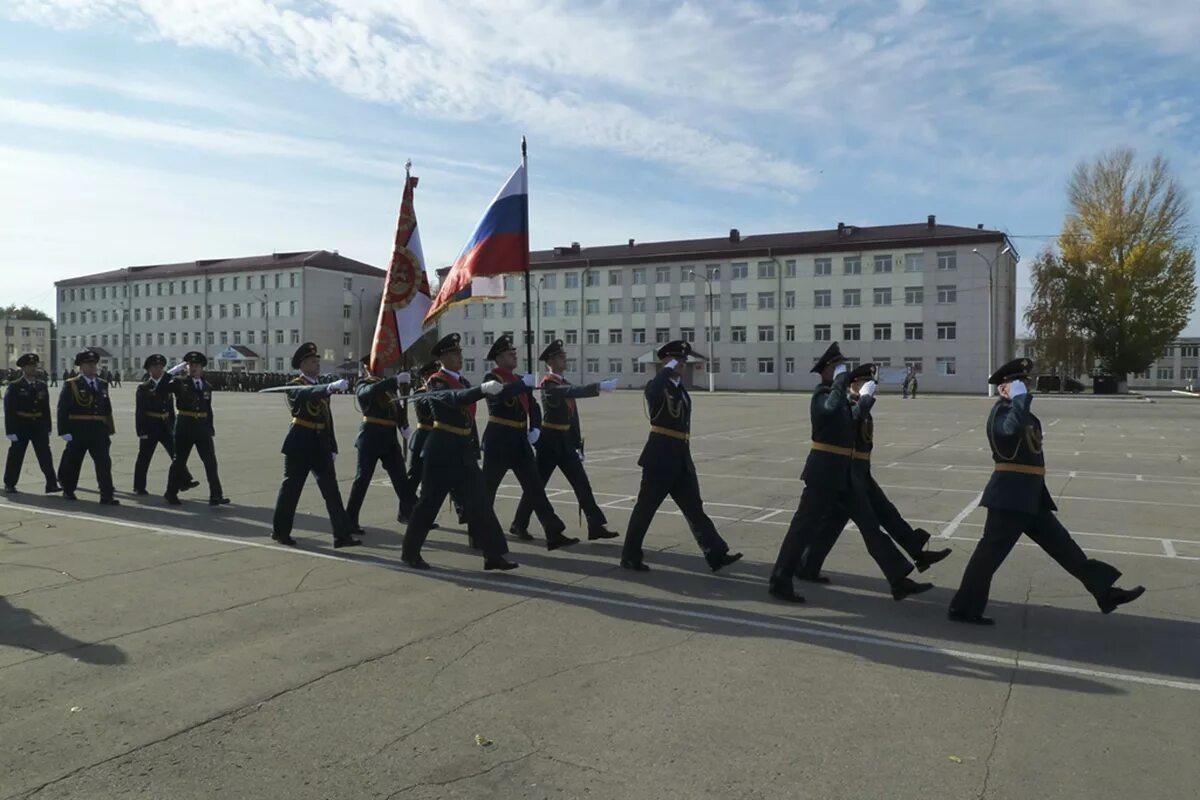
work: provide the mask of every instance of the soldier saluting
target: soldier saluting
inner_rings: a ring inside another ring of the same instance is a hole
[[[215,429],[212,402],[212,387],[204,377],[204,369],[207,364],[207,357],[199,351],[190,351],[184,355],[181,363],[168,370],[173,379],[158,381],[157,392],[161,395],[174,395],[176,411],[174,437],[175,455],[168,476],[168,483],[164,498],[172,505],[182,504],[177,494],[191,480],[186,463],[194,448],[203,464],[210,493],[209,504],[213,506],[228,504],[230,500],[224,496],[219,476],[214,444]]]
[[[563,376],[567,358],[562,340],[555,340],[538,357],[547,364],[547,371],[540,381],[544,406],[540,436],[535,444],[537,468],[543,486],[547,484],[555,469],[560,469],[574,491],[581,513],[588,519],[588,540],[616,538],[619,534],[607,529],[607,520],[596,501],[584,466],[585,452],[576,400],[598,396],[602,392],[615,391],[618,380],[611,379],[582,386],[573,386]],[[523,494],[510,529],[514,534],[527,529],[534,505],[530,494]]]
[[[670,495],[682,512],[713,573],[738,561],[743,554],[731,552],[704,510],[695,467],[690,450],[691,398],[682,383],[682,364],[693,352],[688,341],[677,340],[663,345],[656,354],[663,363],[660,372],[649,381],[644,391],[650,418],[650,433],[637,464],[643,468],[639,491],[627,530],[620,563],[623,568],[635,571],[649,571],[645,563],[642,544],[654,515],[664,499]]]
[[[101,505],[120,505],[114,496],[110,452],[111,436],[115,430],[108,384],[97,376],[99,356],[94,351],[84,350],[76,355],[75,364],[80,370],[81,374],[63,383],[57,406],[58,433],[67,443],[60,461],[58,477],[66,499],[77,500],[75,493],[84,457],[90,455],[95,466]]]
[[[48,388],[45,382],[36,377],[40,357],[33,353],[27,353],[18,358],[17,365],[22,371],[22,376],[7,386],[4,396],[4,415],[6,436],[10,443],[3,480],[4,492],[16,493],[26,449],[31,443],[45,479],[45,493],[62,492],[56,476],[49,441],[52,425]]]
[[[407,523],[417,500],[407,474],[402,451],[397,436],[397,429],[407,439],[411,434],[406,406],[398,394],[400,387],[409,385],[411,377],[406,369],[387,379],[370,373],[370,356],[364,356],[360,361],[367,374],[358,384],[355,390],[356,398],[363,415],[355,445],[357,453],[356,473],[347,502],[346,510],[352,532],[359,534],[363,533],[359,524],[359,513],[377,464],[381,464],[388,475],[399,503],[398,522]]]
[[[979,504],[988,510],[983,534],[964,572],[960,588],[951,601],[948,617],[951,621],[990,626],[995,620],[983,615],[987,603],[991,579],[1024,532],[1090,592],[1105,615],[1143,595],[1142,585],[1126,591],[1114,585],[1122,573],[1105,562],[1088,558],[1055,515],[1056,506],[1045,485],[1045,464],[1040,420],[1031,412],[1032,397],[1025,384],[1034,365],[1030,359],[1020,358],[1001,366],[988,380],[999,387],[1000,397],[990,412],[986,430],[995,466]]]
[[[133,485],[134,493],[141,496],[148,495],[147,484],[148,469],[155,451],[161,445],[173,462],[175,455],[173,432],[176,416],[170,396],[158,391],[159,382],[172,380],[165,372],[166,358],[161,354],[152,354],[145,359],[143,366],[150,376],[138,385],[135,391],[135,429],[140,443],[134,469]],[[179,490],[185,491],[199,485],[184,465],[183,480]]]
[[[315,476],[329,515],[334,537],[334,548],[340,548],[359,545],[361,541],[352,537],[349,519],[343,505],[334,467],[337,449],[329,398],[331,393],[345,391],[349,384],[344,378],[328,384],[319,384],[320,357],[317,345],[306,341],[293,355],[291,365],[301,373],[287,384],[301,388],[287,392],[287,401],[293,418],[281,450],[285,456],[284,475],[274,510],[272,539],[284,545],[297,546],[291,535],[296,508],[304,485],[310,472]]]

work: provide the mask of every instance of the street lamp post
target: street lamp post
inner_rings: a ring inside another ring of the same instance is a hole
[[[989,378],[994,373],[994,344],[993,340],[994,316],[994,278],[995,262],[983,255],[977,248],[973,248],[972,252],[984,261],[988,268],[988,313],[987,336],[988,351],[987,362],[987,370]],[[987,397],[993,397],[995,393],[995,388],[989,381],[987,389]],[[1010,252],[1011,248],[1006,245],[1000,252],[997,258]]]
[[[264,358],[264,364],[262,372],[271,372],[269,351],[271,330],[270,329],[270,307],[269,294],[264,294],[260,296],[263,303],[263,312],[265,323]]]
[[[361,358],[363,354],[361,341],[362,337],[363,326],[362,319],[363,305],[365,293],[365,287],[359,289],[358,316],[358,321],[356,343],[356,357]]]
[[[708,381],[710,393],[715,391],[715,379],[712,367],[716,360],[713,336],[713,297],[711,277],[719,278],[719,271],[713,271],[712,277],[706,272],[703,278],[707,288],[708,324],[706,331],[706,346],[709,350]],[[693,270],[689,277],[694,281],[700,277]]]

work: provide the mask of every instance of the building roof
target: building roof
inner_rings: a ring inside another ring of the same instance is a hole
[[[127,267],[59,281],[54,285],[61,287],[140,280],[150,280],[209,275],[251,271],[267,271],[309,267],[314,267],[352,274],[384,278],[386,271],[326,250],[276,253],[269,255],[203,260],[176,263]]]

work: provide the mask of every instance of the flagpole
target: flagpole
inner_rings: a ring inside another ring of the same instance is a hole
[[[535,373],[533,354],[533,332],[531,318],[531,286],[529,246],[528,236],[529,232],[527,148],[526,138],[522,136],[521,144],[522,166],[526,182],[525,191],[526,201],[524,209],[524,228],[527,238],[524,257],[525,313],[525,331],[527,362],[527,370],[530,374]]]

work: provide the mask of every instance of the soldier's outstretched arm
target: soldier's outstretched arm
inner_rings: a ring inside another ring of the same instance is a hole
[[[369,383],[359,383],[356,389],[356,395],[364,405],[372,401],[375,395],[381,392],[385,392],[398,389],[398,385],[395,376],[378,381]]]
[[[552,397],[556,400],[563,399],[579,399],[597,397],[600,393],[600,383],[589,384],[576,386],[550,387],[543,387],[543,391],[547,397]]]
[[[438,395],[429,400],[443,403],[452,406],[462,406],[477,402],[483,398],[484,394],[480,386],[477,386],[466,389],[452,390],[441,390]]]

